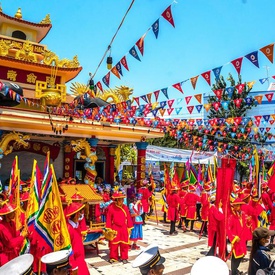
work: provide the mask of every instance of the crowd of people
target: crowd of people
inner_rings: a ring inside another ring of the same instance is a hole
[[[207,256],[216,256],[225,259],[231,259],[231,275],[242,274],[238,269],[241,262],[247,253],[248,240],[252,242],[248,274],[256,275],[257,270],[268,268],[271,262],[268,250],[273,247],[273,241],[275,233],[275,194],[269,190],[267,182],[262,183],[260,191],[255,189],[251,183],[244,181],[240,183],[232,182],[232,191],[229,202],[229,208],[225,208],[222,201],[216,202],[214,183],[209,182],[202,185],[193,185],[186,180],[177,185],[172,185],[161,190],[161,199],[164,223],[170,221],[170,228],[169,235],[174,239],[180,229],[184,232],[195,232],[200,236],[208,237],[209,251],[203,253]],[[82,195],[76,192],[63,206],[71,242],[71,249],[65,256],[53,254],[33,227],[27,229],[16,230],[15,212],[16,208],[2,193],[0,197],[0,270],[13,262],[17,263],[17,257],[21,260],[20,251],[26,238],[30,241],[30,255],[32,255],[32,268],[33,272],[41,271],[45,274],[58,274],[59,269],[64,272],[69,268],[73,274],[90,274],[85,259],[85,252],[83,242],[87,232],[87,216],[89,221],[90,217],[85,214],[87,206]],[[97,178],[94,190],[102,195],[103,201],[97,205],[94,213],[96,222],[105,222],[105,229],[114,232],[113,237],[109,239],[109,260],[111,264],[120,261],[124,264],[128,263],[128,251],[140,249],[138,241],[143,239],[143,227],[146,223],[146,216],[151,214],[154,201],[154,187],[150,181],[145,179],[140,182],[138,187],[135,180],[129,181],[121,181],[117,178],[112,187],[101,179]],[[141,274],[162,274],[164,267],[164,258],[159,255],[158,248],[154,246],[145,250],[132,265],[140,268]],[[222,247],[220,241],[221,222],[226,224],[226,242],[231,245],[231,249],[227,251],[227,246]],[[28,202],[28,192],[22,188],[21,199],[21,208],[25,209]],[[158,261],[154,268],[148,267],[145,263],[148,259],[155,257]],[[56,256],[63,256],[64,264],[60,265],[60,261],[56,260]]]

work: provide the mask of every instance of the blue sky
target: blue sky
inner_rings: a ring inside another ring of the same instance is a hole
[[[229,71],[236,78],[237,74],[230,62],[235,59],[257,50],[275,41],[275,19],[274,15],[275,5],[275,0],[188,0],[177,0],[177,4],[170,0],[136,0],[125,20],[112,45],[112,57],[115,65],[125,54],[130,71],[123,70],[124,76],[119,80],[111,73],[110,87],[125,85],[134,88],[134,96],[141,96],[168,87],[169,99],[185,98],[185,96],[203,93],[210,94],[211,88],[202,77],[199,77],[196,90],[192,88],[190,81],[185,82],[182,86],[184,94],[171,87],[172,85],[223,65],[221,74],[227,78]],[[89,72],[94,72],[129,5],[132,0],[62,0],[58,1],[50,0],[1,0],[3,13],[13,16],[19,6],[22,10],[23,19],[39,23],[49,12],[53,27],[42,43],[46,45],[61,58],[71,58],[77,54],[83,70],[73,82],[87,83],[89,76]],[[275,75],[275,66],[259,51],[259,69],[244,57],[241,74],[243,81],[256,81],[253,91],[267,90],[268,83],[260,84],[259,79],[267,77],[266,65],[270,76]],[[147,34],[144,41],[144,55],[139,54],[141,63],[129,55],[128,51],[159,17],[160,22],[159,35],[157,40],[151,29]],[[175,25],[174,29],[160,14],[171,4]],[[95,81],[101,80],[108,72],[105,59],[95,77]],[[160,92],[159,101],[167,100]],[[156,99],[152,95],[152,103]],[[212,72],[211,77],[213,82],[214,76]]]

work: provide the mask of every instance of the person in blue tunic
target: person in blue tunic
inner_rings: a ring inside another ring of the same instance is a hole
[[[142,194],[137,194],[135,198],[130,202],[129,207],[130,213],[133,221],[134,227],[131,233],[130,237],[130,241],[134,242],[133,243],[131,247],[132,250],[140,249],[141,248],[137,245],[137,241],[143,239],[143,231],[142,227],[143,221],[141,216],[143,212],[143,208],[141,202]]]

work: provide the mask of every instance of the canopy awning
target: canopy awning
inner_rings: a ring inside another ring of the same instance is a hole
[[[161,147],[157,146],[149,145],[146,150],[146,160],[151,161],[173,162],[179,162],[184,163],[191,159],[191,162],[194,163],[206,164],[211,163],[209,164],[214,164],[214,157],[218,155],[217,154],[216,152],[200,152],[188,150],[173,148]]]

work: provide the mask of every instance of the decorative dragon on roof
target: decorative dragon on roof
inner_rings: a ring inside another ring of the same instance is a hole
[[[87,140],[83,139],[77,139],[79,140],[75,140],[71,141],[71,145],[73,150],[78,153],[76,157],[86,160],[84,167],[86,171],[86,174],[84,178],[84,183],[92,185],[94,184],[97,174],[95,166],[96,160],[97,162],[97,157],[95,148],[92,148]],[[84,154],[80,153],[84,150]]]

